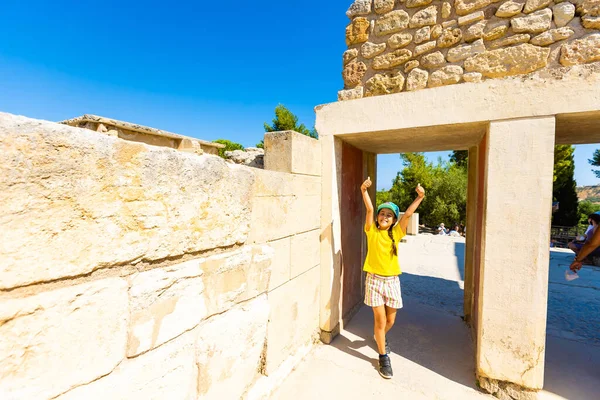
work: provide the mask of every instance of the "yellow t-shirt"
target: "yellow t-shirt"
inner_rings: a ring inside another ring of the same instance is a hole
[[[365,231],[367,238],[367,255],[365,261],[363,270],[377,275],[386,276],[391,276],[400,275],[401,271],[397,255],[392,254],[392,241],[387,230],[379,230],[374,222],[368,231],[365,225]],[[405,235],[398,223],[392,230],[396,246]]]

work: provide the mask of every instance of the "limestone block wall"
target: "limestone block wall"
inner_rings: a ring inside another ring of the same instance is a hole
[[[344,89],[338,93],[339,101],[422,89],[466,82],[476,82],[536,72],[548,76],[563,73],[568,67],[600,61],[600,0],[356,0],[346,12],[351,21],[346,30],[346,42],[348,49],[343,55],[343,71]]]
[[[0,344],[0,399],[213,399],[260,398],[274,388],[310,348],[318,334],[319,274],[320,170],[274,172],[230,164],[216,156],[200,155],[136,143],[88,130],[0,113]],[[296,142],[320,164],[319,142],[296,133],[286,133],[292,152]],[[271,157],[291,157],[274,149]]]

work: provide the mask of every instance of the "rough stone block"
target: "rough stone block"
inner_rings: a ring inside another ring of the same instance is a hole
[[[525,4],[510,0],[501,5],[496,12],[495,15],[502,18],[509,18],[518,14],[522,11]]]
[[[0,141],[4,145],[0,157],[0,216],[2,220],[0,260],[0,288],[9,288],[86,274],[101,268],[144,260],[150,261],[244,242],[248,236],[250,218],[249,205],[254,176],[249,168],[228,164],[216,156],[187,154],[175,150],[128,142],[84,129],[0,113]],[[223,218],[223,210],[228,210],[229,218]]]
[[[398,32],[402,30],[407,28],[409,23],[409,15],[403,10],[397,10],[388,13],[381,17],[376,20],[374,27],[374,32],[376,36],[383,36]]]
[[[271,275],[269,285],[269,291],[270,291],[280,286],[290,280],[291,268],[291,237],[276,240],[268,243],[268,246],[272,247],[274,251],[274,255],[271,267]]]
[[[201,260],[193,260],[171,266],[139,273],[131,279],[129,294],[130,302],[130,323],[127,356],[131,357],[152,349],[176,337],[198,325],[207,315],[207,310],[204,297],[204,284],[202,278]]]
[[[450,65],[433,72],[430,76],[428,86],[431,87],[436,87],[459,83],[461,79],[463,74],[463,68],[459,66],[455,65]]]
[[[375,96],[396,93],[400,93],[403,89],[405,79],[401,72],[396,73],[376,74],[366,82],[366,90],[365,97]]]
[[[410,20],[409,24],[410,28],[420,28],[426,26],[432,26],[437,23],[438,11],[438,6],[431,6],[426,8],[415,13]]]
[[[370,25],[369,21],[363,17],[357,17],[346,27],[346,42],[347,46],[359,43],[363,43],[367,41],[370,33],[368,33]]]
[[[412,34],[411,34],[407,32],[403,32],[401,33],[395,34],[391,36],[388,40],[388,46],[392,49],[396,49],[401,48],[407,45],[412,42],[413,38]]]
[[[421,60],[421,65],[426,68],[435,69],[445,65],[446,61],[443,54],[439,51],[423,56]]]
[[[320,225],[320,214],[319,209],[314,206],[320,204],[321,199],[321,195],[308,195],[306,196],[289,196],[267,197],[257,197],[252,200],[252,229],[248,239],[249,243],[264,243],[274,240],[293,235],[299,232],[304,232],[318,228]]]
[[[338,101],[346,101],[358,99],[362,98],[364,93],[364,89],[361,85],[357,87],[352,89],[349,89],[338,91]]]
[[[552,44],[558,41],[567,39],[572,36],[574,32],[571,28],[567,27],[561,27],[563,28],[552,29],[541,34],[531,39],[530,43],[534,45],[545,46]]]
[[[418,68],[414,68],[416,69],[411,70],[407,78],[407,85],[406,90],[411,91],[418,90],[426,88],[429,76],[429,73],[426,71]]]
[[[546,7],[551,4],[553,0],[527,0],[526,4],[525,4],[523,12],[528,14],[534,11],[539,10]]]
[[[367,67],[365,63],[360,61],[353,61],[344,66],[342,73],[343,80],[346,88],[351,88],[361,84],[363,78],[367,70]]]
[[[371,0],[355,0],[353,4],[349,8],[346,13],[347,17],[351,19],[357,16],[368,15],[371,11]]]
[[[465,25],[469,25],[482,20],[485,18],[484,12],[482,11],[478,11],[465,16],[463,16],[458,18],[458,25],[461,26]]]
[[[296,235],[291,238],[291,279],[293,279],[299,275],[314,267],[320,263],[320,229]]]
[[[258,376],[261,365],[261,358],[265,345],[270,308],[266,295],[262,295],[256,299],[234,308],[221,315],[216,316],[203,323],[198,330],[197,354],[198,372],[198,392],[199,398],[209,400],[240,399],[246,390]]]
[[[126,360],[121,364],[109,375],[87,385],[76,388],[57,398],[57,400],[104,400],[108,399],[117,400],[150,399],[154,400],[169,399],[179,399],[192,400],[197,398],[197,385],[198,369],[196,365],[194,346],[195,332],[189,332],[174,340],[161,346],[154,350],[133,359]]]
[[[7,399],[33,399],[52,398],[76,386],[88,383],[112,371],[125,357],[128,311],[127,283],[124,279],[111,278],[49,291],[21,299],[3,299],[0,306],[0,397]]]
[[[449,62],[459,62],[476,55],[485,52],[485,46],[482,39],[480,39],[469,45],[463,45],[453,48],[448,51],[447,58]]]
[[[375,70],[383,70],[392,68],[401,65],[407,61],[412,57],[412,52],[407,49],[398,49],[398,50],[375,57],[372,64],[372,68]]]
[[[486,7],[491,4],[502,0],[456,0],[455,5],[457,14],[462,16],[470,13],[474,11],[479,10]]]
[[[557,27],[563,27],[567,25],[574,17],[575,13],[575,6],[568,2],[564,2],[558,4],[553,7],[553,15],[554,21]]]
[[[246,301],[265,293],[268,289],[271,272],[271,267],[274,256],[274,249],[266,244],[259,246],[244,246],[243,248],[214,256],[201,260],[200,268],[203,270],[204,294],[208,316],[224,312],[238,303]]]
[[[564,66],[570,66],[588,63],[596,61],[600,61],[600,33],[595,33],[563,45],[561,51],[560,63]]]
[[[510,20],[512,28],[515,33],[540,33],[549,29],[550,29],[552,21],[552,10],[548,9],[544,9],[522,17],[516,17]]]
[[[280,132],[272,132],[265,134],[265,169],[275,171],[317,176],[321,176],[321,168],[320,145],[318,140],[296,132],[290,131],[284,131]]]
[[[393,10],[395,4],[395,0],[374,0],[374,8],[376,13],[380,14],[384,14],[392,10]]]
[[[489,51],[467,59],[464,64],[467,72],[480,72],[484,76],[494,78],[524,74],[529,73],[542,68],[547,65],[550,49],[535,46],[528,44],[522,44],[518,46]]]
[[[315,267],[275,290],[269,293],[269,302],[271,310],[267,332],[266,375],[273,373],[287,357],[295,353],[298,349],[312,340],[314,335],[319,331],[319,291],[320,267]]]
[[[386,43],[376,44],[369,42],[365,43],[361,46],[361,54],[364,58],[369,59],[370,59],[384,52],[387,46]]]

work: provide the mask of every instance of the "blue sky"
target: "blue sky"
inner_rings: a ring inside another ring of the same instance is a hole
[[[348,22],[345,12],[352,0],[308,0],[300,2],[231,0],[223,3],[208,1],[181,1],[170,3],[152,0],[142,2],[123,0],[87,1],[3,0],[0,22],[0,111],[57,121],[89,113],[137,123],[208,140],[225,138],[251,147],[262,139],[263,123],[272,119],[275,106],[280,103],[285,104],[310,128],[314,123],[314,106],[334,101],[341,86],[341,55],[345,49],[344,30]],[[581,146],[576,155],[578,184],[598,183],[586,162],[596,146]],[[400,167],[398,156],[380,156],[378,187],[387,187]]]

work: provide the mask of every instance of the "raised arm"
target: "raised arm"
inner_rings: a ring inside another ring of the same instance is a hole
[[[401,218],[399,222],[401,228],[403,232],[407,233],[406,232],[408,226],[408,222],[410,218],[414,213],[417,209],[421,203],[425,195],[425,192],[423,188],[419,183],[416,190],[418,196],[413,202],[407,209]]]
[[[365,231],[369,231],[374,222],[374,208],[371,201],[368,191],[368,189],[372,184],[369,176],[368,179],[364,181],[360,188],[362,195],[364,204],[366,209],[365,226]]]
[[[581,269],[582,265],[582,261],[591,253],[597,248],[600,247],[600,228],[596,228],[594,233],[590,240],[582,247],[572,264],[571,263],[570,269],[574,271]]]

